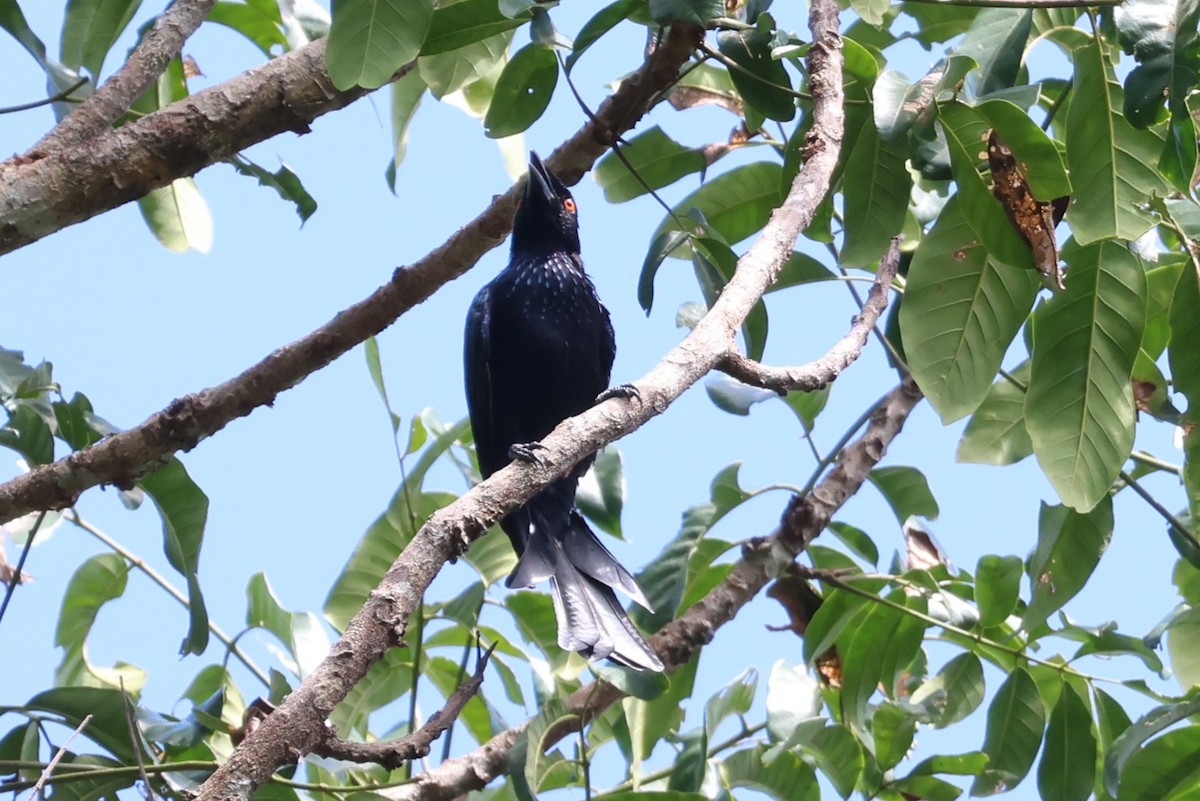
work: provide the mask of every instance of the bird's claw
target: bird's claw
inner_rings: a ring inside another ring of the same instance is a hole
[[[511,459],[518,460],[527,463],[541,465],[544,463],[544,458],[537,452],[546,450],[546,447],[539,442],[533,442],[529,443],[515,443],[510,446],[508,454]]]
[[[637,387],[632,384],[627,383],[614,386],[605,390],[597,396],[596,403],[600,403],[612,398],[631,399],[641,400],[641,394]]]

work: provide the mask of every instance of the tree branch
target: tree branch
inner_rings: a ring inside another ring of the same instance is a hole
[[[358,87],[342,92],[332,85],[325,71],[324,38],[120,127],[91,132],[87,141],[72,146],[65,139],[47,150],[47,138],[56,136],[61,126],[29,152],[0,163],[0,255],[16,250],[52,233],[130,202],[180,177],[189,176],[248,147],[286,131],[305,134],[316,117],[344,107],[368,92]],[[409,63],[393,77],[399,78],[415,65]]]
[[[470,699],[475,696],[483,681],[485,669],[496,644],[479,653],[476,670],[472,676],[456,688],[443,707],[436,712],[415,732],[395,740],[369,743],[357,742],[338,739],[331,729],[327,739],[314,747],[312,754],[360,763],[375,763],[389,770],[394,770],[415,759],[423,758],[429,754],[431,744],[455,722]]]
[[[179,55],[184,43],[204,21],[216,0],[173,0],[172,4],[157,18],[130,55],[126,63],[37,143],[29,155],[46,153],[80,144],[108,128],[130,108],[134,101],[161,76],[173,58]]]
[[[775,278],[801,232],[828,191],[843,134],[841,53],[837,5],[833,0],[814,0],[809,16],[814,39],[807,58],[813,97],[814,124],[803,146],[803,165],[782,205],[773,212],[757,241],[740,260],[734,275],[708,313],[684,341],[635,384],[638,394],[633,398],[612,398],[557,426],[542,442],[544,460],[540,464],[512,463],[431,516],[394,563],[322,663],[232,754],[199,790],[200,801],[245,801],[280,766],[309,751],[323,739],[324,721],[334,707],[403,634],[411,614],[443,564],[458,555],[493,522],[522,503],[591,452],[638,427],[665,408],[714,366],[720,355],[729,348],[742,321]],[[699,641],[707,641],[713,630],[711,623],[700,622]],[[729,601],[718,595],[713,616],[718,620]],[[675,650],[669,637],[663,643],[669,657]],[[687,615],[675,629],[687,630]],[[670,40],[654,54],[671,49]]]
[[[718,362],[717,369],[744,383],[776,391],[781,394],[791,391],[813,391],[829,384],[847,367],[857,359],[866,343],[872,330],[888,305],[888,291],[898,268],[900,253],[900,237],[893,239],[879,266],[875,281],[860,314],[854,317],[849,332],[822,357],[805,365],[796,367],[772,367],[752,360],[734,350],[727,351]]]
[[[407,267],[397,269],[388,283],[310,334],[279,349],[243,373],[215,387],[176,400],[138,426],[0,485],[0,523],[32,511],[70,507],[85,489],[104,484],[127,486],[160,465],[163,458],[177,451],[187,451],[235,419],[273,402],[276,396],[394,322],[401,314],[429,297],[441,285],[467,271],[486,252],[500,244],[510,230],[520,188],[513,187],[426,257]],[[690,54],[702,31],[701,27],[676,27],[636,75],[622,82],[620,89],[603,103],[595,116],[548,159],[549,167],[570,184],[576,182],[615,137],[638,121],[659,89],[668,86]],[[4,198],[5,173],[0,169],[0,198]],[[108,138],[134,126],[136,122],[114,131]],[[86,149],[90,152],[98,145],[94,140]],[[6,236],[0,220],[0,241]]]
[[[791,559],[823,530],[839,507],[860,489],[872,468],[880,461],[922,395],[909,379],[886,395],[862,436],[844,450],[835,469],[806,497],[794,496],[783,516],[781,526],[770,537],[747,541],[742,556],[724,580],[678,619],[668,624],[649,640],[669,671],[689,661],[698,649],[712,640],[716,632],[767,585],[772,574],[773,551],[779,548]],[[534,718],[500,733],[474,751],[446,761],[402,787],[382,793],[395,801],[450,801],[482,788],[508,769],[508,753]],[[600,681],[584,686],[566,699],[567,713],[574,713],[573,723],[548,731],[544,745],[548,748],[620,699],[623,694],[610,684]]]

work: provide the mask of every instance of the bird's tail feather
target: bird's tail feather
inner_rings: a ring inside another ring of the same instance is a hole
[[[565,518],[552,521],[535,509],[530,518],[531,525],[525,550],[507,583],[511,586],[528,586],[550,578],[558,628],[558,644],[562,648],[579,652],[588,658],[607,658],[624,665],[642,670],[662,671],[663,665],[629,619],[613,589],[620,590],[649,610],[649,603],[636,581],[598,540],[577,510],[571,508]]]

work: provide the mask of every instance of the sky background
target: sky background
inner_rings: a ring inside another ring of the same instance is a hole
[[[135,425],[179,396],[220,383],[324,322],[386,281],[395,267],[419,259],[510,185],[498,149],[475,118],[427,98],[417,114],[393,195],[383,177],[392,149],[386,89],[315,122],[308,136],[287,134],[250,149],[248,155],[270,170],[284,160],[301,178],[320,208],[302,228],[291,205],[221,164],[196,178],[215,219],[211,253],[170,254],[151,235],[131,204],[10,254],[0,262],[0,346],[25,351],[27,364],[49,359],[65,394],[86,393],[98,414],[121,428]],[[388,502],[401,479],[388,423],[359,347],[181,458],[211,502],[200,575],[211,618],[232,634],[244,625],[246,581],[263,569],[286,609],[317,612],[359,538]],[[761,403],[747,419],[720,412],[696,386],[666,413],[619,443],[629,483],[623,522],[627,539],[610,547],[636,573],[678,530],[682,511],[707,500],[711,478],[730,462],[743,461],[742,486],[805,483],[815,463],[797,422],[783,403]],[[923,469],[942,510],[931,527],[954,562],[970,570],[985,553],[1027,555],[1036,542],[1038,501],[1057,502],[1031,458],[1011,469],[955,464],[953,455],[963,424],[943,427],[928,404],[921,404],[883,463]],[[685,334],[673,324],[677,305],[700,298],[689,264],[673,259],[659,272],[653,314],[643,315],[635,295],[640,264],[663,211],[649,198],[611,206],[589,176],[577,187],[584,261],[612,315],[619,345],[613,383],[633,381]],[[463,417],[461,330],[470,299],[507,261],[507,243],[381,334],[379,342],[392,405],[405,421],[429,406],[448,422]],[[1066,611],[1086,625],[1116,619],[1122,632],[1141,636],[1170,611],[1176,601],[1169,575],[1175,559],[1161,520],[1129,492],[1116,499],[1116,534],[1093,579]],[[0,663],[0,705],[18,704],[49,685],[60,656],[53,633],[66,582],[85,558],[106,548],[66,523],[34,548],[26,568],[37,580],[18,589],[0,631],[9,658]],[[143,703],[169,711],[196,671],[223,655],[218,642],[201,658],[175,656],[187,626],[185,612],[136,571],[123,598],[105,607],[91,637],[90,660],[100,665],[124,659],[150,671]],[[778,604],[760,596],[704,650],[696,695],[701,701],[748,666],[760,671],[759,711],[772,662],[801,662],[801,641],[763,628],[787,622]],[[767,362],[797,365],[820,355],[844,333],[856,308],[844,285],[798,287],[772,296]],[[876,340],[838,381],[813,437],[823,451],[895,381]],[[179,583],[162,556],[160,520],[149,503],[135,513],[123,509],[113,490],[90,490],[79,503],[79,513]],[[184,48],[205,73],[190,84],[195,92],[262,61],[260,53],[232,30],[206,24]],[[593,109],[604,98],[607,83],[637,65],[641,34],[631,29],[606,38],[581,59],[573,79]],[[869,532],[881,548],[881,569],[904,543],[894,514],[868,486],[837,517]],[[38,99],[42,72],[10,38],[0,35],[0,107]],[[736,119],[711,107],[681,114],[664,107],[651,120],[688,145],[724,140]],[[548,113],[526,133],[526,143],[545,156],[584,122],[583,115],[561,80]],[[771,532],[787,496],[768,492],[722,520],[711,534],[730,541]],[[945,733],[920,730],[916,757],[979,748],[986,706]],[[0,117],[0,153],[22,153],[53,123],[45,108]],[[56,54],[61,3],[24,3],[30,24]],[[1169,428],[1141,426],[1137,445],[1178,463]],[[445,567],[430,597],[448,597],[476,576],[463,562]],[[552,12],[558,28],[573,36],[589,16],[591,4],[571,3]],[[1126,658],[1080,664],[1089,673],[1121,677],[1142,675],[1142,665]],[[915,78],[937,58],[913,45],[900,50],[892,64]],[[1145,481],[1171,509],[1184,505],[1182,491],[1166,476]],[[254,633],[243,642],[261,664],[272,665],[267,634]],[[426,487],[463,491],[457,472],[439,467]],[[721,161],[714,173],[767,155],[748,148]],[[673,203],[698,185],[694,175],[661,193]],[[805,30],[801,10],[789,9],[779,19],[792,30]],[[261,692],[249,674],[235,673],[247,697]],[[934,647],[930,666],[936,669],[957,652]],[[133,40],[128,32],[109,58],[109,72]],[[4,451],[0,480],[17,473],[11,453]],[[1008,797],[1036,798],[1031,778]],[[138,14],[131,31],[161,8],[151,2]],[[1147,705],[1116,689],[1131,712]],[[1175,681],[1151,679],[1152,686],[1174,693]],[[1003,677],[988,670],[989,699]]]

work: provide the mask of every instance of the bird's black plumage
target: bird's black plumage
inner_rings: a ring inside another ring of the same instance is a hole
[[[541,440],[562,420],[586,410],[607,387],[615,354],[614,333],[607,313],[582,265],[575,204],[569,190],[532,154],[526,189],[514,220],[510,265],[476,295],[467,320],[465,339],[465,374],[467,398],[481,472],[487,477],[507,464],[514,454],[528,454],[521,446]],[[592,462],[590,457],[500,522],[520,558],[507,584],[525,587],[548,578],[552,583],[560,646],[592,658],[606,657],[631,667],[661,671],[662,664],[631,623],[613,590],[620,590],[644,606],[649,606],[638,584],[598,540],[575,507],[576,483]]]

